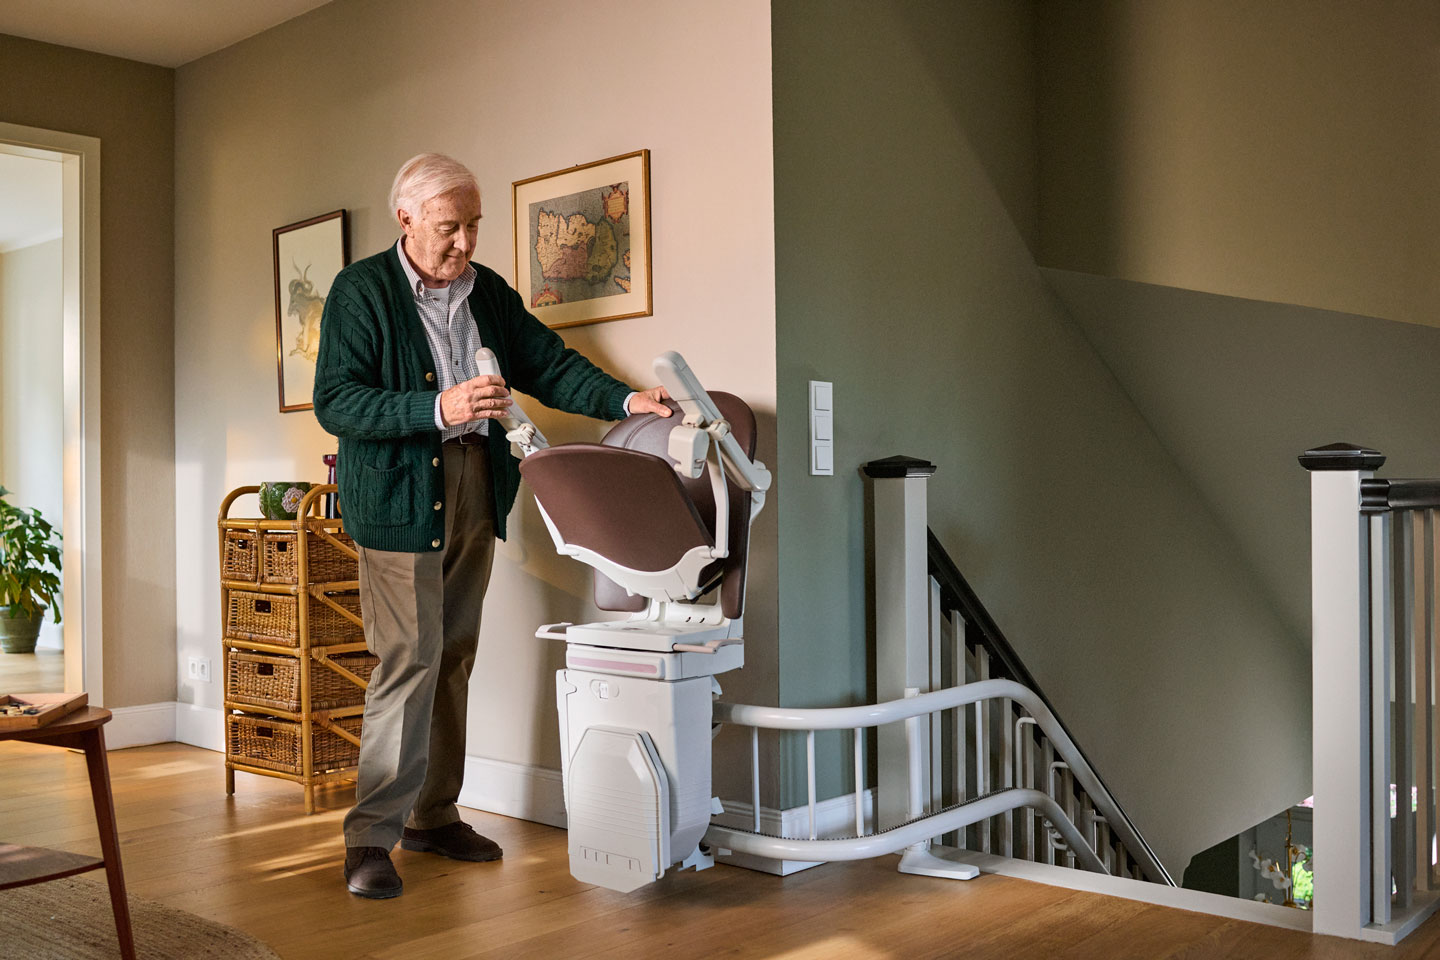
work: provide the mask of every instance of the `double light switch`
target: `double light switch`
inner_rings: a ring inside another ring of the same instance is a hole
[[[828,476],[833,475],[834,455],[834,426],[833,383],[824,381],[809,381],[810,457],[810,475]]]

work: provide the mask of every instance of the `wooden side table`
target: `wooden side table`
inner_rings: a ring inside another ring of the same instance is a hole
[[[128,903],[124,885],[114,807],[102,726],[111,719],[111,712],[101,708],[88,707],[34,730],[0,732],[0,741],[19,740],[81,750],[85,753],[103,858],[99,859],[61,851],[0,844],[0,890],[43,882],[102,868],[106,871],[121,953],[124,960],[134,960],[135,956]]]

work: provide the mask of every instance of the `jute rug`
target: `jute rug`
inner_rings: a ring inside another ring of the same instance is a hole
[[[104,883],[77,876],[0,892],[0,955],[31,960],[112,960],[120,956],[108,890]],[[129,899],[136,953],[139,960],[269,960],[280,959],[267,945],[240,931],[167,906],[131,895]]]

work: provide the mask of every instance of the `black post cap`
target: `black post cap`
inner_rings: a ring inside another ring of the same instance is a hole
[[[937,471],[936,465],[925,460],[898,455],[868,462],[862,468],[866,476],[876,479],[891,478],[930,477]]]
[[[1350,443],[1340,442],[1311,449],[1298,457],[1299,462],[1306,470],[1345,471],[1376,470],[1385,463],[1386,457],[1378,451]]]

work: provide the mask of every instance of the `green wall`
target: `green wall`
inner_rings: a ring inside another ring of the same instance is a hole
[[[869,460],[899,453],[933,460],[940,469],[930,484],[930,522],[1131,816],[1177,876],[1192,855],[1305,794],[1308,783],[1308,671],[1303,643],[1286,629],[1236,558],[1236,549],[1040,275],[1025,239],[1032,212],[1027,135],[1033,137],[1033,7],[1001,0],[953,4],[777,0],[773,7],[777,344],[782,704],[799,706],[856,703],[873,696],[865,557],[867,495],[858,467]],[[808,476],[807,382],[834,380],[837,418],[834,477]],[[848,791],[849,750],[837,738],[821,744],[820,797]],[[782,757],[783,805],[804,803],[804,757],[793,750]],[[983,59],[947,58],[997,43],[1031,70],[985,71]]]

